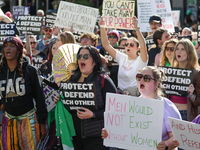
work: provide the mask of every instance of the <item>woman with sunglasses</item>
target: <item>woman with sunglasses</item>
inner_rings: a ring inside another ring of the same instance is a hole
[[[176,106],[179,110],[182,116],[183,121],[184,120],[191,121],[198,115],[198,106],[200,106],[200,85],[199,70],[200,68],[198,62],[198,58],[196,53],[195,48],[193,44],[190,40],[186,39],[182,39],[176,44],[172,64],[171,66],[176,68],[189,69],[193,70],[193,74],[192,85],[191,83],[188,89],[188,95],[189,96],[185,97],[170,95],[170,99]]]
[[[148,59],[147,50],[144,38],[138,26],[138,20],[134,15],[133,20],[133,25],[135,29],[137,34],[138,40],[132,37],[128,39],[126,44],[125,45],[126,54],[124,54],[116,50],[109,44],[105,28],[101,26],[104,25],[103,19],[102,16],[99,22],[99,26],[101,27],[101,38],[102,44],[106,51],[117,61],[119,65],[118,78],[118,89],[120,93],[125,93],[130,95],[134,95],[136,96],[138,94],[137,89],[137,82],[135,76],[139,70],[143,68],[147,65]],[[140,55],[138,55],[139,50],[140,48]]]
[[[181,116],[178,110],[174,104],[168,99],[164,97],[162,97],[163,93],[162,95],[161,84],[163,80],[164,82],[165,76],[164,72],[160,70],[156,67],[152,66],[147,66],[142,69],[141,72],[136,75],[136,78],[139,91],[141,94],[141,96],[139,97],[145,98],[159,100],[164,101],[163,125],[162,130],[162,142],[158,143],[157,149],[160,150],[170,149],[170,150],[175,148],[174,144],[173,143],[173,136],[168,119],[168,117],[172,117],[174,118],[181,119]],[[108,135],[106,129],[103,129],[102,132],[102,138],[106,138]]]
[[[47,111],[45,104],[45,100],[40,78],[38,74],[38,70],[34,67],[28,64],[28,62],[23,59],[23,45],[20,39],[16,37],[9,37],[4,40],[3,44],[2,55],[0,66],[0,87],[1,99],[0,103],[1,109],[5,110],[5,114],[2,121],[2,136],[1,140],[0,140],[4,150],[17,149],[28,149],[32,150],[36,149],[36,141],[38,137],[38,133],[41,132],[42,138],[43,139],[45,138],[47,131],[45,121],[46,121]],[[38,120],[40,127],[36,128],[36,121]],[[35,99],[36,105],[34,105],[33,99]],[[37,117],[36,114],[36,110],[37,112]]]
[[[32,65],[36,67],[37,68],[39,68],[43,62],[44,63],[47,59],[46,53],[45,55],[43,52],[36,50],[37,41],[35,36],[31,35],[29,37],[29,41],[32,53]]]
[[[170,65],[171,63],[172,65],[172,59],[174,55],[174,48],[176,44],[179,41],[176,39],[171,39],[167,41],[163,44],[162,49],[162,51],[160,53],[156,55],[155,59],[155,63],[157,66],[161,65],[159,66],[164,66],[169,67]]]
[[[108,149],[103,146],[103,141],[101,137],[101,129],[103,128],[104,124],[104,117],[106,94],[107,92],[116,93],[116,88],[114,84],[110,78],[109,77],[102,74],[101,73],[102,62],[98,51],[95,47],[91,46],[84,46],[79,49],[79,50],[77,54],[77,62],[78,66],[74,73],[71,77],[69,82],[74,82],[89,83],[93,82],[95,85],[95,93],[96,97],[97,109],[96,111],[92,111],[86,108],[82,107],[82,111],[78,110],[74,111],[69,111],[72,115],[73,120],[76,133],[76,136],[73,137],[73,142],[75,150],[83,150],[87,149],[96,150],[101,150]],[[104,80],[104,81],[99,78],[101,75]],[[57,98],[53,101],[57,102],[58,98]],[[104,83],[103,87],[102,85],[103,81]]]

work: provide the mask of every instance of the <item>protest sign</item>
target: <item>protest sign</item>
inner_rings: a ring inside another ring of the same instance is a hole
[[[60,2],[56,19],[55,23],[55,27],[56,26],[63,28],[71,28],[71,26],[73,26],[73,30],[82,32],[92,34],[95,26],[98,15],[99,10],[98,9],[85,6],[71,3],[69,2],[60,1]]]
[[[54,98],[55,98],[57,94],[58,94],[60,93],[51,87],[44,83],[43,84],[43,91],[45,96],[45,100],[46,106],[48,112],[55,107],[56,104],[54,104]],[[49,76],[47,80],[53,82],[54,82],[54,78],[52,74],[51,76]]]
[[[55,19],[56,21],[56,16],[57,14],[53,12],[48,12],[46,13],[45,22],[45,26],[48,27],[53,28],[54,27]]]
[[[95,84],[93,83],[71,83],[61,82],[61,87],[60,87],[62,91],[64,98],[63,103],[65,107],[69,110],[72,110],[81,109],[81,107],[84,107],[94,111],[96,110],[96,95]]]
[[[2,0],[0,0],[0,8],[4,6],[5,6],[5,2]]]
[[[169,67],[161,67],[159,66],[158,68],[164,71],[166,77],[164,83],[163,81],[162,87],[164,90],[165,94],[169,95],[173,95],[186,97],[188,95],[188,91],[187,93],[190,84],[192,84],[192,81],[193,71],[188,69],[175,68]]]
[[[13,12],[12,16],[13,14],[13,19],[17,21],[18,16],[23,15],[28,15],[30,10],[30,7],[24,6],[13,6]]]
[[[180,10],[173,10],[172,13],[173,23],[176,28],[178,25],[178,23],[180,19]]]
[[[41,64],[42,66],[43,61],[43,57],[42,57],[39,55],[35,56],[32,56],[32,61],[33,59],[32,65],[36,67],[36,68],[40,68]]]
[[[15,36],[16,32],[16,27],[15,23],[0,23],[0,36],[1,34],[0,39],[0,45],[3,45],[3,41],[9,36]]]
[[[200,135],[200,125],[191,122],[180,120],[174,118],[168,117],[168,118],[171,128],[174,138],[174,139],[178,140],[179,144],[179,148],[187,150],[195,150],[200,149],[200,141],[199,143]]]
[[[30,36],[31,34],[34,35],[40,35],[42,25],[43,19],[43,17],[41,16],[18,16],[17,23],[17,25],[16,23],[18,30],[22,33],[20,34],[25,34],[27,32]]]
[[[107,93],[106,96],[106,109],[104,115],[104,126],[108,133],[108,137],[104,141],[104,145],[110,147],[116,147],[126,149],[148,150],[152,149],[156,149],[158,143],[162,141],[162,131],[163,119],[164,105],[164,101],[151,99],[141,98],[130,96],[117,94]]]
[[[118,64],[114,58],[106,51],[106,53],[104,57],[106,58],[108,62],[108,66],[117,66]],[[116,50],[121,52],[125,54],[126,54],[126,52],[124,48],[117,47],[116,49],[115,47]]]
[[[151,4],[150,0],[141,0],[137,2],[138,19],[138,26],[140,27],[140,31],[143,32],[152,32],[149,24],[149,20],[150,16],[152,16]]]
[[[132,24],[132,19],[134,15],[135,1],[126,1],[120,0],[122,1],[110,0],[104,0],[103,3],[103,8],[102,13],[103,20],[105,24],[104,27],[109,28],[127,29],[134,29],[133,25]]]
[[[169,0],[154,0],[156,1],[151,1],[152,10],[152,14],[156,14],[160,16],[162,19],[162,27],[166,29],[170,32],[174,32],[174,28],[172,16],[170,2]]]

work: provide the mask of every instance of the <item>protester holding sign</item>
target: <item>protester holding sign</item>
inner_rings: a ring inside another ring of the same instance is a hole
[[[36,139],[38,142],[38,133],[41,132],[42,136],[42,140],[46,137],[47,131],[45,123],[47,114],[46,106],[40,78],[36,69],[23,60],[23,45],[20,39],[16,37],[9,37],[4,40],[3,46],[2,57],[0,67],[0,82],[1,84],[0,91],[2,98],[0,102],[2,107],[5,111],[5,116],[3,117],[2,130],[2,143],[3,149],[13,148],[14,149],[25,149],[25,147],[29,149],[36,149]],[[37,106],[34,106],[33,100],[34,98]],[[36,119],[38,118],[39,124],[36,125]],[[37,118],[35,114],[35,113],[37,108]]]
[[[182,119],[185,120],[192,121],[198,114],[198,108],[200,100],[200,86],[199,69],[198,58],[193,44],[190,40],[186,39],[182,39],[176,44],[175,49],[174,55],[171,67],[190,69],[193,70],[193,83],[189,86],[188,91],[188,97],[182,97],[178,96],[170,95],[170,100],[176,105],[180,112],[182,116]]]
[[[107,92],[116,93],[116,88],[114,84],[110,78],[100,73],[102,65],[101,59],[99,53],[95,47],[91,46],[84,46],[79,49],[77,56],[77,62],[78,66],[74,73],[71,77],[69,82],[72,83],[94,83],[95,87],[96,103],[97,110],[96,111],[92,111],[84,107],[80,110],[75,111],[71,110],[70,113],[72,114],[74,125],[76,132],[77,136],[73,137],[73,140],[74,148],[78,150],[91,149],[95,149],[99,150],[102,149],[106,149],[105,147],[103,148],[103,141],[101,137],[101,129],[103,128],[104,124],[104,119],[103,114],[105,110],[105,104],[106,94]],[[104,78],[104,81],[99,79],[99,76],[103,76],[101,77]]]
[[[163,66],[169,67],[170,65],[171,63],[172,65],[172,59],[174,55],[174,48],[176,44],[179,41],[176,39],[171,39],[167,41],[166,40],[162,47],[162,51],[156,55],[155,59],[155,63],[158,67],[158,65]]]
[[[160,70],[156,67],[151,66],[147,66],[142,69],[141,73],[138,73],[136,76],[138,86],[139,92],[140,90],[141,96],[139,97],[153,99],[164,101],[164,108],[162,133],[162,141],[164,141],[165,142],[160,142],[157,147],[157,149],[161,150],[167,149],[171,149],[175,148],[175,147],[173,143],[173,136],[168,119],[168,117],[172,117],[174,118],[181,119],[181,116],[178,110],[174,104],[168,99],[162,96],[161,84],[165,77],[164,72]],[[103,129],[102,132],[102,137],[105,138],[108,136],[106,129]]]
[[[128,39],[126,44],[125,45],[126,54],[124,54],[116,50],[109,44],[105,29],[106,28],[102,27],[103,23],[104,25],[103,18],[99,21],[99,25],[101,28],[101,36],[102,44],[106,51],[117,61],[119,65],[118,78],[118,84],[119,90],[122,94],[125,91],[131,95],[137,95],[137,84],[135,76],[137,73],[139,69],[141,69],[147,65],[148,59],[146,46],[144,38],[140,31],[140,29],[138,26],[138,21],[136,17],[135,16],[131,19],[133,19],[133,25],[135,29],[137,34],[138,40],[132,37]],[[140,55],[138,55],[139,50],[140,48]]]

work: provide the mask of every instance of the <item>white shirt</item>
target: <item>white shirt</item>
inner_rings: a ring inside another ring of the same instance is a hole
[[[147,66],[148,60],[145,62],[144,63],[139,55],[135,60],[128,60],[128,56],[127,55],[122,53],[118,51],[116,51],[116,61],[117,61],[119,65],[118,76],[118,87],[122,90],[126,89],[130,87],[137,87],[137,84],[136,75],[138,72],[138,70],[140,70]]]

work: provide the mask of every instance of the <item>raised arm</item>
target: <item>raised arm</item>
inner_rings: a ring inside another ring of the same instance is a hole
[[[140,33],[140,28],[138,26],[138,20],[136,16],[134,16],[133,19],[133,25],[135,29],[138,39],[138,40],[140,44],[140,56],[143,62],[146,62],[148,58],[147,52],[147,48],[146,45],[145,40],[141,32]]]
[[[102,45],[107,52],[115,59],[116,59],[116,50],[109,44],[105,28],[100,25],[104,25],[103,19],[102,16],[99,22],[100,29],[101,39]]]
[[[1,15],[0,16],[0,21],[4,21],[6,23],[12,23],[12,20],[7,16],[3,14]]]

